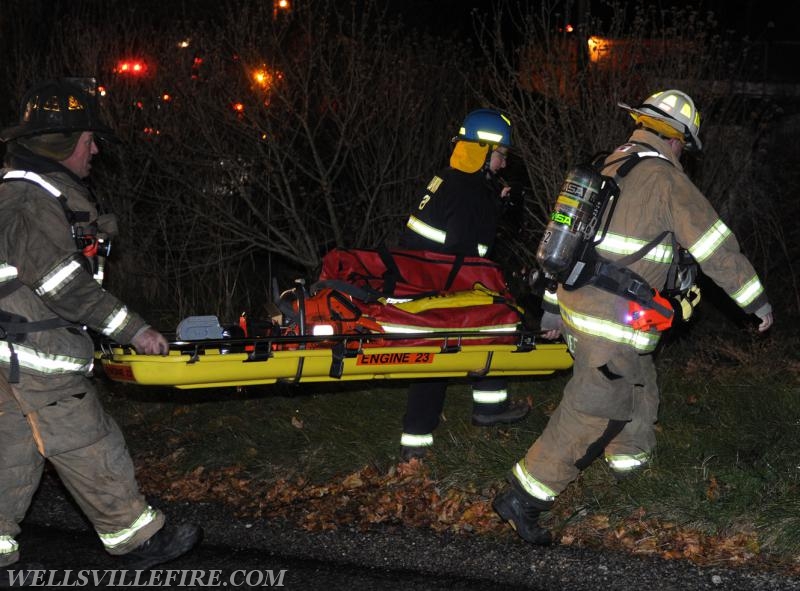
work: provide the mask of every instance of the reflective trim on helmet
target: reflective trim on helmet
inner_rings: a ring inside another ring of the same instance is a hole
[[[719,219],[692,245],[688,249],[689,251],[699,264],[711,257],[718,248],[732,234],[731,230]]]
[[[58,294],[66,285],[72,281],[82,268],[79,262],[73,258],[69,258],[64,260],[41,279],[38,286],[34,288],[35,293],[41,297],[46,298],[51,298]]]
[[[562,318],[565,323],[576,331],[632,347],[643,354],[653,351],[657,345],[660,338],[660,333],[636,330],[626,324],[578,313],[566,307],[562,302],[561,307]]]
[[[18,551],[19,545],[13,537],[6,535],[0,535],[0,555],[5,554],[10,554]]]
[[[764,292],[764,288],[757,275],[752,277],[749,281],[732,295],[732,297],[740,307],[745,308],[759,297]]]
[[[490,404],[501,403],[508,399],[508,394],[506,389],[496,390],[492,391],[486,390],[476,390],[474,389],[472,393],[473,402],[481,404]]]
[[[503,139],[503,135],[486,131],[481,130],[477,130],[476,135],[477,133],[478,138],[494,144],[500,143]]]
[[[511,123],[510,118],[497,110],[484,108],[473,111],[467,115],[460,128],[457,139],[495,145],[511,146]]]
[[[684,92],[674,89],[654,93],[640,105],[632,107],[624,103],[618,103],[619,106],[628,111],[631,116],[639,123],[648,128],[667,137],[677,137],[682,140],[688,149],[702,150],[702,143],[699,137],[701,119],[700,114],[691,98]],[[674,130],[678,135],[673,134]]]
[[[407,227],[416,233],[430,240],[439,244],[444,244],[446,239],[446,232],[433,227],[420,220],[412,215],[407,222]]]
[[[656,106],[660,109],[670,113],[675,111],[699,129],[700,121],[699,112],[687,100],[689,96],[680,96],[672,92],[661,92],[653,95],[650,100],[658,98],[660,102]],[[678,108],[678,100],[680,97],[682,104]]]
[[[0,130],[0,140],[6,141],[29,136],[53,133],[65,133],[91,131],[99,133],[110,139],[114,138],[113,131],[100,120],[97,98],[97,84],[95,78],[61,78],[42,82],[29,89],[23,97],[20,108],[20,119],[17,125]]]
[[[638,251],[646,245],[648,241],[612,233],[606,233],[601,242],[596,244],[596,249],[615,254],[624,255],[632,254]],[[645,254],[642,258],[656,263],[670,264],[673,259],[673,250],[671,245],[662,244],[658,244]]]
[[[112,335],[115,331],[125,324],[130,315],[127,309],[124,305],[121,305],[116,307],[112,313],[107,317],[103,323],[104,328],[100,329],[102,333],[108,336]]]
[[[549,503],[554,501],[558,493],[557,493],[530,475],[524,465],[524,460],[520,460],[514,467],[512,471],[515,477],[520,484],[529,495],[539,500],[544,501]]]
[[[117,532],[104,534],[98,533],[100,539],[105,547],[108,549],[117,547],[127,542],[140,530],[155,520],[159,513],[149,505],[140,516],[134,521],[132,525]]]
[[[14,279],[18,277],[18,272],[17,268],[13,266],[3,262],[0,266],[0,284]]]
[[[606,455],[604,459],[609,467],[613,470],[621,472],[634,470],[639,468],[649,462],[650,458],[650,454],[643,452],[638,454],[632,455],[621,454],[617,455]]]
[[[13,348],[20,366],[31,370],[37,373],[49,375],[67,373],[88,373],[93,367],[93,359],[88,360],[72,356],[48,354],[28,346],[14,343]],[[0,363],[10,364],[12,356],[9,344],[0,341]]]
[[[433,445],[433,434],[416,435],[414,434],[403,433],[401,436],[401,446],[414,447],[427,447]]]
[[[56,198],[61,196],[62,194],[56,187],[37,174],[32,172],[20,170],[12,170],[5,174],[3,178],[9,180],[20,179],[32,181],[40,186]]]

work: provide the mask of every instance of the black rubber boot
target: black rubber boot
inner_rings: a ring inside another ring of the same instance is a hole
[[[431,446],[409,446],[403,445],[401,448],[401,462],[408,462],[413,459],[416,458],[420,460],[424,459],[428,454]]]
[[[541,527],[538,522],[539,514],[548,509],[553,504],[537,500],[526,493],[512,475],[509,479],[510,485],[507,489],[497,495],[492,504],[494,510],[503,520],[508,522],[521,538],[531,543],[539,545],[549,545],[553,542],[551,532]]]
[[[182,524],[173,528],[166,525],[154,535],[129,553],[123,556],[126,568],[130,570],[145,570],[157,565],[170,561],[186,553],[199,543],[202,537],[202,529],[194,524]]]
[[[476,426],[491,426],[501,424],[510,424],[518,422],[524,419],[528,414],[530,410],[530,406],[524,402],[515,402],[508,405],[508,407],[500,412],[494,413],[485,413],[473,412],[472,417],[472,424]]]

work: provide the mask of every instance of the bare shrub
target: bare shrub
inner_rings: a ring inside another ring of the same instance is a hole
[[[741,240],[743,249],[766,279],[777,251],[785,254],[780,266],[794,274],[778,198],[764,177],[772,154],[765,150],[765,134],[775,122],[776,106],[762,97],[752,97],[748,80],[754,75],[752,44],[721,30],[713,14],[694,8],[661,8],[647,2],[610,2],[592,4],[603,8],[604,20],[586,10],[589,3],[547,1],[538,3],[503,3],[492,18],[479,19],[476,23],[489,73],[482,87],[474,88],[485,100],[509,111],[515,124],[516,143],[522,157],[534,198],[527,201],[527,223],[519,238],[519,247],[531,261],[566,169],[622,142],[631,130],[630,120],[616,105],[620,101],[635,105],[657,89],[680,88],[692,96],[703,114],[702,136],[705,144],[701,158],[686,161],[689,174]],[[508,39],[523,41],[510,47]],[[796,279],[791,282],[797,299]]]
[[[270,2],[238,2],[234,11],[221,6],[197,19],[188,3],[169,4],[156,11],[154,2],[129,3],[120,1],[62,3],[53,14],[43,4],[9,0],[0,18],[5,61],[0,66],[6,113],[15,112],[17,99],[32,82],[49,76],[95,75],[108,91],[102,106],[124,143],[105,147],[93,179],[100,195],[121,218],[122,235],[116,240],[108,273],[111,288],[154,318],[174,320],[192,313],[216,313],[228,319],[245,310],[258,313],[276,278],[283,288],[296,276],[314,277],[321,255],[331,247],[369,247],[394,243],[419,189],[433,171],[446,162],[449,136],[468,110],[493,105],[512,114],[515,146],[529,193],[523,215],[512,215],[515,226],[502,236],[511,271],[533,262],[537,243],[566,169],[622,142],[630,132],[630,121],[616,102],[638,103],[656,89],[679,87],[694,97],[703,114],[703,157],[686,163],[690,174],[737,235],[764,278],[790,282],[794,310],[800,300],[793,263],[796,240],[786,203],[777,203],[792,185],[774,154],[776,105],[748,94],[755,71],[752,46],[721,31],[713,15],[690,8],[656,10],[649,2],[497,2],[495,13],[476,17],[477,57],[464,44],[414,33],[388,18],[377,2],[298,1],[289,17],[274,18]],[[142,57],[149,65],[148,76],[132,78],[113,72],[119,58]]]
[[[291,16],[276,19],[267,3],[249,2],[206,22],[183,26],[170,19],[168,26],[125,12],[116,3],[88,8],[64,23],[41,75],[96,72],[109,91],[103,105],[123,141],[122,148],[106,147],[116,157],[103,169],[97,168],[95,181],[126,229],[115,250],[116,259],[109,269],[112,287],[179,317],[188,313],[213,312],[229,317],[269,299],[271,279],[279,276],[284,286],[292,275],[313,276],[322,254],[332,247],[371,247],[394,242],[418,187],[446,153],[447,129],[455,130],[465,107],[465,91],[457,59],[465,51],[455,43],[413,34],[386,19],[376,3],[298,2]],[[117,59],[138,55],[148,63],[148,75],[134,79],[113,72]],[[188,48],[177,45],[190,37]]]

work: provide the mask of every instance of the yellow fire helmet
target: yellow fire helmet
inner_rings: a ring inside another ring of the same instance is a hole
[[[626,110],[636,122],[649,129],[669,138],[676,138],[683,141],[687,150],[696,151],[702,151],[702,143],[699,138],[700,120],[700,114],[691,98],[685,93],[679,90],[672,89],[654,93],[640,105],[632,107],[624,103],[618,103],[618,106]]]

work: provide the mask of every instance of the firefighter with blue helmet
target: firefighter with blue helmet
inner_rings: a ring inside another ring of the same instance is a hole
[[[497,232],[498,221],[503,211],[502,199],[507,198],[509,187],[498,188],[495,177],[506,165],[509,150],[512,146],[510,117],[500,111],[484,108],[468,113],[453,141],[454,145],[447,167],[436,174],[426,186],[422,199],[409,216],[400,240],[400,247],[468,256],[490,257]],[[401,438],[401,456],[404,461],[423,457],[433,444],[433,432],[438,425],[445,400],[447,381],[440,379],[416,380],[409,388]],[[529,406],[525,403],[511,403],[505,378],[482,378],[472,384],[473,407],[472,424],[487,426],[520,421],[528,414]]]
[[[641,322],[641,305],[631,300],[632,289],[617,290],[619,283],[610,279],[632,277],[655,295],[668,284],[671,269],[681,248],[688,250],[705,274],[724,290],[743,311],[759,318],[758,331],[767,331],[773,323],[773,313],[764,288],[752,264],[741,251],[737,239],[683,169],[680,160],[684,151],[701,151],[700,113],[687,93],[673,89],[655,93],[638,106],[620,105],[637,124],[630,138],[603,160],[602,174],[618,181],[620,195],[601,240],[594,242],[602,264],[594,265],[595,279],[570,290],[563,279],[553,297],[545,299],[547,307],[541,323],[549,338],[563,333],[574,358],[573,374],[543,433],[508,475],[509,486],[494,498],[493,507],[500,517],[511,525],[522,538],[534,544],[550,544],[552,534],[539,524],[539,514],[551,508],[560,494],[594,459],[602,458],[617,478],[626,478],[645,468],[653,457],[659,396],[653,353],[669,323],[669,312],[654,314],[655,322]],[[634,156],[637,163],[622,175],[620,171]],[[631,272],[616,274],[614,264]]]
[[[6,143],[5,165],[0,174],[0,337],[0,583],[8,583],[9,569],[24,570],[31,550],[21,549],[16,537],[48,460],[94,528],[108,553],[120,557],[120,568],[145,569],[184,554],[199,541],[201,530],[195,525],[165,526],[164,514],[147,503],[136,482],[133,463],[118,425],[103,409],[90,378],[95,350],[86,327],[146,354],[167,354],[168,344],[164,337],[103,287],[97,274],[98,234],[111,235],[116,229],[114,218],[100,213],[86,183],[100,139],[113,139],[113,131],[101,120],[93,79],[56,79],[34,85],[22,100],[19,123],[0,132],[0,139]]]

